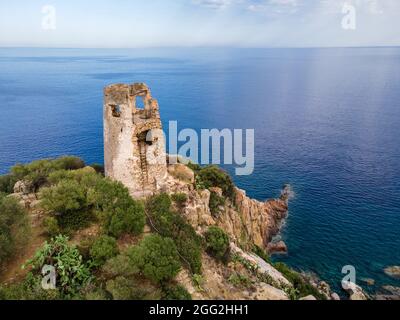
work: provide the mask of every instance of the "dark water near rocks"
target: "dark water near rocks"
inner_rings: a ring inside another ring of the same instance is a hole
[[[284,183],[291,183],[296,195],[290,206],[290,215],[282,235],[289,247],[289,255],[280,259],[297,268],[315,272],[335,286],[340,282],[342,266],[350,264],[356,266],[358,279],[372,278],[377,280],[377,286],[388,284],[400,285],[399,281],[387,277],[383,272],[384,267],[400,263],[400,48],[363,49],[297,49],[243,50],[204,49],[148,50],[0,49],[0,173],[5,173],[14,163],[67,154],[82,156],[87,162],[102,162],[102,88],[109,83],[139,81],[148,83],[159,102],[163,121],[178,120],[179,128],[255,128],[256,168],[252,176],[234,177],[237,184],[252,196],[262,200],[277,196]]]

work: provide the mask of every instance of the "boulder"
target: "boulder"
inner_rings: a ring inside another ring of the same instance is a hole
[[[268,244],[267,249],[268,253],[271,254],[286,254],[288,251],[288,249],[284,241],[280,241],[276,242],[272,242]]]
[[[192,170],[185,165],[180,163],[176,163],[178,164],[169,165],[168,167],[168,171],[170,175],[179,180],[189,183],[194,183],[195,177],[193,170]]]
[[[260,274],[264,274],[268,276],[278,285],[283,285],[287,287],[293,287],[292,283],[291,283],[276,269],[270,264],[265,261],[261,258],[254,254],[244,252],[233,243],[230,244],[231,253],[237,255],[246,260],[254,266],[255,270]]]
[[[331,299],[336,301],[340,301],[341,300],[339,295],[336,293],[332,293],[331,295]]]
[[[314,296],[310,295],[307,296],[299,299],[299,300],[308,301],[315,301],[317,300]]]
[[[386,268],[385,267],[384,272],[389,276],[398,279],[400,279],[400,266],[391,266]]]
[[[270,285],[265,283],[260,283],[252,297],[252,299],[257,300],[275,300],[273,301],[282,300],[289,300],[289,298],[285,292]]]
[[[370,286],[374,286],[375,284],[375,280],[370,278],[362,278],[361,281],[367,285]]]
[[[400,287],[388,286],[383,286],[382,288],[383,290],[384,291],[375,296],[375,299],[378,300],[389,300],[393,301],[394,300],[399,301],[400,299]]]
[[[14,193],[18,194],[22,194],[27,195],[34,192],[32,184],[28,181],[24,181],[22,180],[16,182],[13,189]]]
[[[374,296],[374,300],[381,301],[399,301],[400,299],[400,297],[387,294],[378,294]]]
[[[392,295],[396,295],[400,297],[400,287],[388,286],[383,286],[382,289],[392,294]]]
[[[282,188],[280,199],[286,203],[288,203],[288,201],[294,197],[294,193],[290,185],[289,184],[285,184],[287,185],[284,185],[283,190]]]
[[[38,205],[40,201],[37,198],[35,193],[27,193],[29,194],[21,193],[14,193],[9,196],[14,198],[19,202],[21,206],[27,209],[34,209]]]
[[[223,190],[219,187],[213,187],[209,188],[210,191],[216,193],[218,196],[223,197]]]
[[[330,297],[331,289],[329,285],[329,284],[324,281],[319,281],[317,285],[317,290],[322,293],[328,298]]]
[[[361,287],[352,282],[349,282],[343,281],[342,284],[343,289],[349,294],[349,299],[352,300],[368,300],[368,297]]]

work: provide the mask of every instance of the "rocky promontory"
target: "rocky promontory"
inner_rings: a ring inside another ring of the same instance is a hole
[[[276,250],[286,247],[283,243],[272,243],[288,213],[290,190],[287,185],[276,199],[260,201],[249,198],[244,191],[235,186],[227,173],[215,166],[204,167],[180,163],[169,163],[166,177],[157,187],[157,191],[145,198],[134,198],[122,184],[105,177],[97,167],[86,166],[76,158],[64,158],[57,160],[45,160],[17,168],[7,177],[9,193],[0,197],[8,206],[20,204],[21,217],[26,214],[24,221],[30,228],[29,241],[18,248],[18,255],[10,255],[1,274],[0,296],[9,297],[23,284],[29,271],[20,267],[34,257],[45,241],[52,247],[58,241],[63,243],[62,247],[74,250],[79,268],[91,267],[84,272],[100,281],[100,287],[79,287],[79,294],[88,299],[107,297],[114,299],[153,298],[162,299],[169,295],[178,293],[158,284],[156,280],[165,270],[160,265],[156,273],[147,274],[141,271],[143,258],[131,261],[129,257],[130,252],[141,252],[144,256],[153,251],[146,251],[146,246],[165,244],[165,249],[157,254],[162,255],[167,248],[175,248],[176,259],[168,260],[175,273],[168,275],[168,285],[182,294],[181,298],[206,299],[245,300],[333,299],[337,297],[326,284],[318,280],[313,281],[283,264],[271,262],[268,253],[274,245]],[[37,297],[36,288],[29,288],[28,292],[17,291],[22,299]],[[98,262],[96,254],[100,248],[108,254]],[[63,295],[69,288],[63,287],[53,294]],[[35,277],[40,277],[40,273],[35,269]],[[130,272],[131,264],[136,267]],[[153,263],[157,266],[158,258]]]
[[[210,204],[211,194],[214,193],[223,198],[223,190],[217,186],[210,189],[196,190],[195,185],[195,173],[188,167],[180,163],[169,165],[168,170],[169,174],[161,190],[171,194],[179,192],[184,192],[189,197],[182,211],[184,216],[197,230],[201,231],[209,226],[216,225],[222,228],[230,237],[234,242],[242,247],[250,248],[254,245],[267,250],[272,238],[280,231],[280,227],[282,223],[287,216],[288,212],[289,195],[288,191],[289,187],[285,186],[279,198],[267,200],[263,202],[249,198],[244,191],[234,186],[233,197],[220,206],[217,213],[210,210]]]

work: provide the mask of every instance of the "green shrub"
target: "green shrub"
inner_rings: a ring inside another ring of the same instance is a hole
[[[148,283],[138,280],[130,278],[122,277],[115,277],[117,278],[107,281],[106,286],[107,291],[111,294],[114,300],[160,300],[162,296],[161,290],[154,286]]]
[[[46,231],[46,234],[51,237],[54,237],[62,233],[57,220],[55,217],[46,217],[43,222],[43,225]]]
[[[247,276],[239,273],[234,272],[229,278],[228,281],[233,285],[237,287],[243,287],[248,288],[252,286],[253,285],[253,281]]]
[[[83,261],[78,249],[74,246],[68,244],[68,237],[59,235],[50,241],[45,243],[42,248],[37,251],[32,259],[28,261],[25,266],[32,267],[33,272],[38,275],[40,275],[43,265],[51,265],[56,269],[57,279],[57,289],[66,297],[72,297],[78,293],[92,278],[92,276],[89,268]]]
[[[322,294],[307,281],[297,272],[289,268],[286,264],[278,262],[279,263],[275,263],[274,267],[279,271],[292,283],[294,288],[296,291],[291,290],[291,298],[295,299],[293,298],[293,292],[298,292],[298,298],[304,297],[309,295],[313,295],[315,297],[320,300],[326,300],[326,297]]]
[[[95,163],[91,164],[90,167],[92,167],[96,172],[97,173],[102,174],[100,175],[104,175],[105,171],[105,169],[103,165]]]
[[[147,202],[146,205],[147,212],[148,211],[155,215],[158,214],[162,214],[168,212],[170,212],[172,203],[170,198],[168,194],[164,193],[151,197]]]
[[[11,172],[14,177],[18,180],[24,180],[29,181],[32,185],[35,192],[43,185],[47,182],[47,178],[51,171],[56,170],[50,160],[38,160],[26,165],[18,164],[11,168]]]
[[[47,180],[49,183],[49,184],[53,186],[65,180],[69,180],[71,181],[75,180],[75,178],[74,171],[60,170],[56,170],[58,171],[51,172],[48,177]]]
[[[204,283],[204,279],[202,275],[198,274],[194,274],[192,277],[192,282],[199,292],[200,291],[204,291],[203,285]]]
[[[118,253],[118,249],[116,240],[114,238],[107,236],[100,236],[93,244],[90,250],[90,256],[95,266],[100,266],[102,265],[109,259],[116,256]]]
[[[219,216],[220,212],[220,207],[225,205],[225,199],[213,191],[211,191],[210,196],[209,206],[211,214],[216,218]]]
[[[141,202],[133,200],[129,193],[128,189],[119,182],[112,181],[106,177],[98,181],[89,196],[89,201],[95,209],[104,226],[105,231],[109,234],[118,237],[125,233],[136,235],[140,234],[143,230],[145,223],[145,216],[144,207]]]
[[[57,290],[44,290],[41,284],[42,280],[42,276],[34,275],[32,273],[28,273],[24,280],[22,282],[13,284],[0,286],[0,300],[57,300],[61,299],[61,293]]]
[[[143,230],[145,223],[145,218],[144,207],[141,202],[133,200],[129,193],[128,189],[120,182],[113,181],[107,178],[101,178],[96,184],[94,189],[89,198],[100,218],[103,223],[105,231],[109,234],[118,237],[125,233],[136,235],[140,234]]]
[[[265,250],[264,250],[256,245],[253,246],[253,251],[254,253],[265,261],[269,263],[271,263],[271,261],[270,257]]]
[[[90,236],[85,236],[81,239],[80,240],[78,244],[77,242],[77,248],[84,261],[93,264],[93,262],[91,262],[90,250],[92,247],[94,243],[97,238],[96,235],[88,235]]]
[[[139,245],[129,249],[128,254],[131,261],[140,271],[145,277],[156,283],[164,282],[173,279],[178,273],[180,269],[179,256],[174,241],[169,238],[164,238],[159,235],[151,235],[143,239]]]
[[[128,190],[121,182],[113,181],[108,178],[103,178],[97,180],[93,191],[90,195],[90,202],[95,205],[97,209],[106,213],[109,212],[113,212],[117,208],[121,208],[123,209],[129,207],[133,200],[130,195]]]
[[[122,235],[126,233],[136,235],[140,234],[143,230],[145,223],[145,218],[143,205],[140,203],[132,200],[131,204],[128,208],[124,209],[116,209],[115,213],[111,217],[106,229],[108,233],[118,238]]]
[[[77,211],[87,207],[86,194],[85,188],[76,181],[70,180],[63,180],[56,185],[48,188],[44,188],[41,193],[40,197],[42,201],[41,204],[45,209],[52,211],[59,214],[65,214],[71,212]]]
[[[178,249],[184,263],[190,268],[193,273],[201,273],[201,238],[196,233],[192,226],[187,223],[180,215],[172,211],[171,210],[171,198],[166,194],[160,194],[149,199],[146,205],[146,210],[149,217],[150,223],[154,231],[165,237],[168,237],[173,239]]]
[[[206,231],[205,236],[206,248],[207,252],[219,260],[224,260],[229,252],[229,238],[227,234],[221,229],[217,227],[213,226]]]
[[[171,196],[172,200],[176,203],[178,207],[183,207],[187,201],[188,199],[187,195],[184,193],[176,193]]]
[[[87,191],[83,185],[73,180],[62,180],[57,185],[45,188],[42,189],[40,194],[41,206],[52,213],[57,219],[58,225],[67,232],[77,230],[88,226],[88,225],[93,219],[93,215],[87,200]]]
[[[198,172],[203,168],[200,165],[195,163],[190,162],[186,165],[191,169],[196,173]]]
[[[224,171],[216,166],[207,166],[198,171],[196,176],[196,180],[199,180],[199,183],[208,189],[212,187],[217,187],[221,188],[224,196],[230,199],[234,199],[234,185],[232,180],[230,176]]]
[[[105,264],[102,269],[103,273],[107,276],[112,277],[120,276],[129,277],[139,273],[139,268],[131,262],[130,258],[125,254],[121,254],[117,256],[108,260]]]
[[[69,170],[75,170],[80,169],[85,167],[85,162],[81,159],[77,157],[71,156],[65,156],[54,160],[54,164],[57,169],[62,170],[60,169]]]
[[[107,281],[106,286],[107,291],[110,292],[113,297],[114,300],[133,300],[134,298],[134,293],[133,291],[134,287],[134,283],[130,280],[124,277],[118,277],[114,279]]]
[[[90,301],[103,301],[108,300],[111,298],[107,291],[100,287],[90,284],[80,292],[82,294],[84,299]]]
[[[48,181],[53,184],[51,187],[43,188],[40,194],[42,200],[41,204],[43,208],[52,212],[57,219],[59,225],[63,231],[69,232],[86,227],[95,217],[99,218],[104,228],[105,232],[113,236],[118,237],[125,233],[130,233],[136,235],[141,233],[145,224],[145,217],[143,204],[132,199],[127,188],[123,186],[120,182],[115,182],[105,178],[98,174],[92,168],[86,167],[85,168],[72,171],[60,170],[52,172],[48,177]]]
[[[21,206],[15,198],[11,197],[0,196],[0,267],[21,247],[27,242],[30,233],[29,220],[26,210]]]
[[[96,173],[94,169],[90,167],[85,167],[85,168],[74,170],[73,171],[69,170],[63,170],[65,169],[55,171],[50,173],[47,180],[50,184],[55,185],[61,182],[61,181],[68,180],[77,182],[82,185],[85,189],[90,189],[94,188],[99,182],[102,178],[102,176]]]
[[[202,263],[201,257],[202,249],[202,241],[200,236],[195,232],[194,228],[190,225],[180,216],[174,213],[174,223],[173,238],[175,243],[184,262],[190,269],[192,273],[201,273]]]
[[[187,300],[192,300],[192,298],[190,294],[186,289],[186,288],[180,285],[170,285],[163,288],[164,295],[163,299],[166,300],[184,300],[189,301]]]
[[[10,194],[13,193],[14,186],[17,181],[17,180],[13,175],[9,174],[8,175],[4,175],[0,176],[0,193]]]
[[[11,174],[16,181],[21,180],[26,180],[30,182],[33,186],[36,192],[41,186],[47,184],[47,179],[51,173],[60,170],[74,170],[79,169],[84,167],[84,162],[80,159],[76,157],[62,157],[57,159],[47,159],[34,161],[26,165],[20,164],[15,165],[11,170]]]

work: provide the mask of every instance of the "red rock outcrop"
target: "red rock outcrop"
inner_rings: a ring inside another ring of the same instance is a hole
[[[235,192],[236,196],[232,202],[228,200],[217,216],[211,213],[209,208],[210,194],[210,190],[196,190],[192,184],[179,179],[170,174],[162,190],[168,193],[185,192],[189,198],[181,212],[200,234],[212,225],[216,225],[222,228],[236,244],[243,248],[252,249],[253,244],[261,248],[266,249],[272,238],[279,232],[282,221],[287,217],[289,197],[286,188],[282,193],[280,198],[263,202],[252,199],[247,196],[245,191],[236,188]]]

